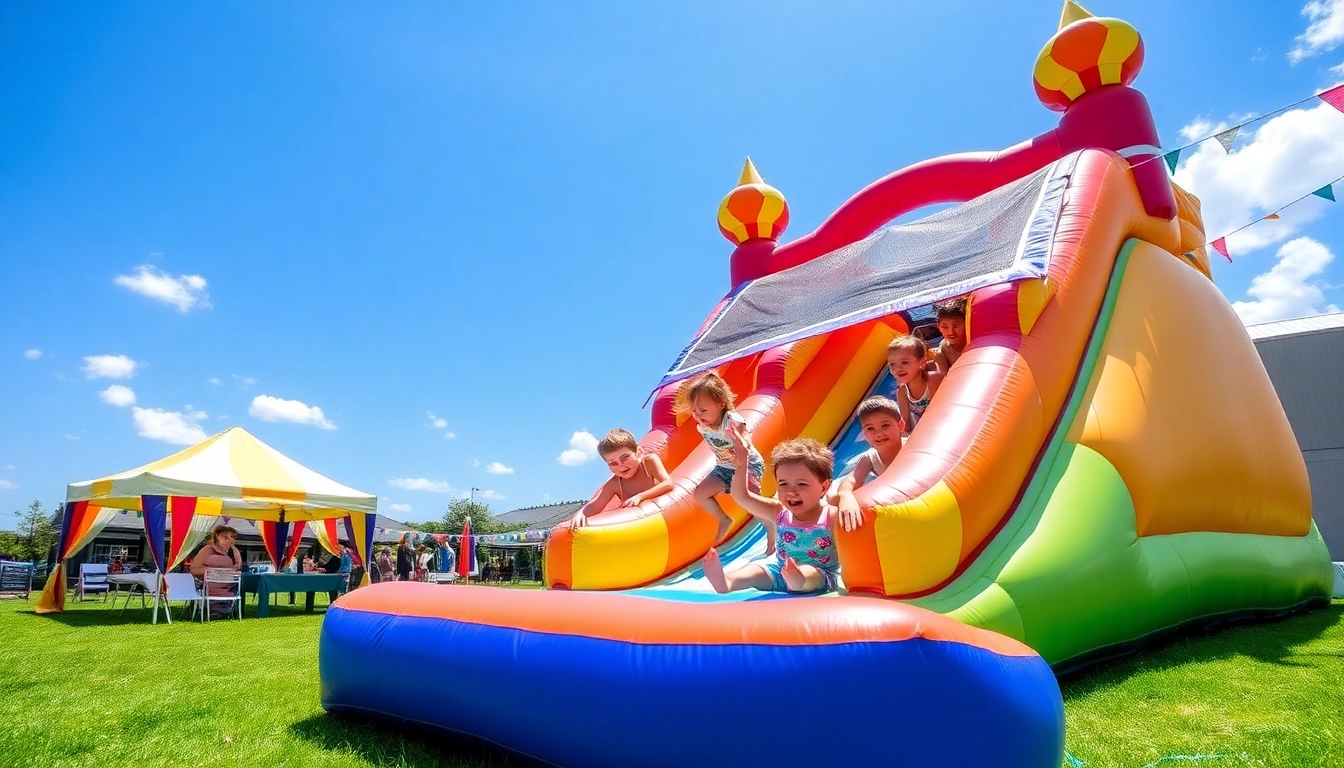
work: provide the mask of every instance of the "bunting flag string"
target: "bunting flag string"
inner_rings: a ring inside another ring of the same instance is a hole
[[[1232,261],[1227,243],[1227,238],[1261,221],[1276,220],[1280,219],[1280,212],[1293,205],[1313,196],[1336,202],[1334,186],[1344,180],[1344,176],[1340,176],[1322,187],[1303,195],[1256,219],[1233,230],[1206,244],[1230,262]],[[1186,257],[1193,256],[1187,252]]]
[[[1216,133],[1204,137],[1155,157],[1135,163],[1133,168],[1161,158],[1165,162],[1173,175],[1183,152],[1210,139],[1216,139],[1226,152],[1230,153],[1234,142],[1241,128],[1248,126],[1289,110],[1314,99],[1319,99],[1344,114],[1344,83],[1325,91],[1302,99],[1272,111],[1254,117]]]

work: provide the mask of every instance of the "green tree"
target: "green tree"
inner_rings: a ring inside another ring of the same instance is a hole
[[[19,538],[16,533],[12,531],[5,530],[0,532],[0,554],[17,557]]]
[[[19,518],[15,556],[19,558],[34,561],[45,560],[50,549],[56,542],[56,532],[52,524],[51,514],[44,510],[39,500],[34,500],[25,512],[16,513]]]
[[[522,530],[525,526],[521,525],[511,525],[500,523],[487,504],[465,499],[458,499],[449,503],[443,519],[444,532],[456,534],[461,532],[467,516],[471,518],[472,533],[482,535]]]

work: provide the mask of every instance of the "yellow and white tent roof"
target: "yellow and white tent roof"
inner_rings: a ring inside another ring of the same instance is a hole
[[[278,520],[282,511],[287,521],[341,517],[353,512],[376,513],[377,497],[342,485],[297,463],[239,427],[233,427],[176,454],[131,470],[90,481],[69,484],[66,501],[89,501],[104,507],[139,510],[141,495],[189,496],[222,500],[225,513],[249,519]]]

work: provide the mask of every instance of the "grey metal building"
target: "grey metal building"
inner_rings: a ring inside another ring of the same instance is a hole
[[[1344,560],[1344,312],[1256,325],[1247,328],[1278,394],[1304,456],[1310,477],[1314,517],[1334,561]]]

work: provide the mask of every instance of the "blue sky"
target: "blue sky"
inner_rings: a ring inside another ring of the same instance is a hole
[[[238,424],[309,467],[382,498],[382,510],[398,520],[431,520],[472,487],[498,511],[589,495],[606,473],[577,432],[648,428],[644,398],[726,288],[729,246],[716,229],[715,210],[748,156],[791,203],[790,239],[806,233],[862,186],[904,165],[949,152],[1003,148],[1050,129],[1057,120],[1032,95],[1031,65],[1057,23],[1060,3],[744,2],[727,3],[233,3],[4,4],[0,14],[0,528],[31,500],[61,501],[65,485],[163,457],[195,438]],[[1136,84],[1149,98],[1167,148],[1309,95],[1344,79],[1344,3],[1092,0],[1089,10],[1130,20],[1144,37],[1148,60]],[[1344,115],[1311,104],[1242,135],[1229,157],[1212,141],[1189,153],[1177,178],[1204,197],[1213,237],[1344,173]],[[1232,241],[1234,264],[1217,263],[1216,281],[1247,319],[1308,315],[1344,303],[1344,212],[1314,198]]]

